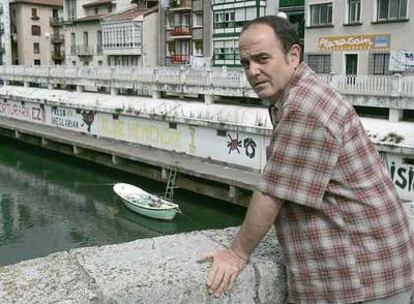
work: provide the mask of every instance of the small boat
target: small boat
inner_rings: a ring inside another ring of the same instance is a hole
[[[121,198],[125,206],[131,210],[142,215],[156,219],[167,220],[169,221],[174,219],[175,215],[180,212],[180,210],[178,205],[161,198],[133,185],[128,184],[124,183],[116,183],[113,187],[114,192]]]

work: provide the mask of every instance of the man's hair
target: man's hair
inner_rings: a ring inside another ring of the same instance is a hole
[[[296,30],[292,26],[289,21],[284,18],[276,16],[264,16],[253,20],[244,25],[241,31],[240,35],[249,28],[253,25],[258,24],[264,24],[270,26],[274,32],[275,36],[280,42],[282,46],[282,50],[285,55],[290,51],[291,47],[295,44],[299,45],[301,50],[300,58],[300,62],[304,61],[303,60],[303,49],[300,38]]]

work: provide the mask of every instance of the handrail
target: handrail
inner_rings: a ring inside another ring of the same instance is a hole
[[[69,85],[72,78],[74,85],[79,84],[79,79],[84,83],[90,82],[92,86],[96,81],[105,80],[106,82],[99,85],[115,88],[131,88],[139,84],[145,84],[153,86],[167,86],[171,89],[178,88],[185,91],[191,87],[191,91],[203,94],[217,90],[224,92],[229,89],[228,95],[241,96],[255,96],[242,70],[235,68],[220,68],[212,67],[200,69],[194,69],[190,67],[173,67],[167,66],[138,68],[140,67],[108,67],[48,66],[35,67],[16,65],[1,65],[0,70],[0,76],[3,80],[36,82],[36,78],[40,82],[51,81],[56,84],[65,74],[65,83]],[[329,84],[343,94],[352,94],[397,97],[414,97],[414,76],[398,75],[349,75],[317,74],[318,79],[325,83]],[[92,51],[93,47],[89,46],[82,51]]]

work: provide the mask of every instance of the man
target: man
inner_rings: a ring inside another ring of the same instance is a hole
[[[202,257],[213,261],[207,280],[208,291],[216,297],[227,292],[248,262],[249,256],[274,223],[286,266],[288,285],[288,302],[294,303],[366,303],[378,299],[385,301],[376,303],[408,303],[413,285],[414,264],[413,257],[414,243],[411,237],[408,219],[401,202],[374,146],[368,138],[352,106],[339,94],[328,86],[319,82],[313,72],[302,60],[299,39],[286,20],[278,17],[266,16],[253,21],[244,27],[240,36],[240,55],[247,79],[260,98],[270,102],[273,120],[275,124],[267,154],[268,158],[258,189],[253,195],[243,225],[230,249],[206,254]]]

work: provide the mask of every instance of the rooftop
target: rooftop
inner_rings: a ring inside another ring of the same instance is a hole
[[[10,3],[11,4],[19,3],[26,4],[33,4],[51,6],[63,6],[63,0],[15,0]]]

